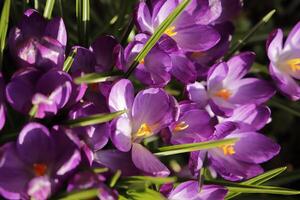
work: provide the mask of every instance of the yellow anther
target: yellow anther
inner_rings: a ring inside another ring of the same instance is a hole
[[[231,155],[235,154],[234,144],[233,146],[233,144],[229,144],[227,145],[223,145],[219,147],[222,149],[222,150],[224,154],[224,155],[228,156],[226,155]]]
[[[138,63],[140,64],[144,64],[145,62],[145,60],[143,59]]]
[[[164,33],[169,36],[171,37],[176,35],[177,33],[176,31],[175,33],[175,28],[177,27],[174,26],[170,26],[172,27],[167,28]]]
[[[173,129],[174,132],[177,132],[182,131],[188,128],[189,126],[189,125],[185,123],[187,122],[182,121],[178,123],[177,123]]]
[[[216,96],[221,98],[225,100],[228,100],[230,98],[231,94],[232,93],[228,90],[226,89],[222,89],[220,90],[214,94]]]
[[[136,136],[139,137],[144,137],[148,136],[152,134],[152,131],[149,125],[145,123],[143,123],[140,127],[136,133]]]
[[[299,70],[300,70],[300,58],[293,58],[295,59],[291,59],[287,61],[286,62],[292,71],[295,72]]]

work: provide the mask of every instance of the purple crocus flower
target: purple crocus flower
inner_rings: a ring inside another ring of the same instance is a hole
[[[23,17],[19,23],[16,27],[12,28],[9,34],[8,43],[9,48],[12,55],[16,60],[19,67],[36,67],[44,70],[48,70],[54,67],[62,69],[65,56],[65,49],[67,41],[67,36],[65,26],[62,18],[53,18],[52,20],[48,21],[41,16],[38,12],[32,9],[30,9],[24,12]]]
[[[114,49],[117,47],[118,43],[116,39],[112,36],[101,36],[96,39],[91,45],[89,49],[83,47],[77,46],[73,47],[73,49],[77,48],[77,52],[72,65],[71,70],[72,73],[78,74],[79,72],[88,73],[98,72],[98,73],[110,71],[114,65],[115,61],[114,56]]]
[[[236,138],[240,139],[235,144],[223,145],[217,148],[211,149],[204,151],[192,152],[191,155],[189,165],[193,174],[198,175],[200,167],[203,167],[203,162],[206,162],[209,168],[227,180],[234,181],[239,181],[251,178],[262,173],[263,169],[258,165],[269,160],[279,153],[280,149],[280,146],[267,137],[260,133],[250,130],[236,129],[234,123],[225,122],[225,123],[217,125],[215,133],[211,140],[215,140],[232,138]]]
[[[171,133],[171,144],[193,143],[195,140],[199,141],[203,141],[211,137],[214,131],[214,125],[213,120],[208,113],[204,110],[199,108],[195,103],[187,102],[181,102],[179,107],[180,113],[179,118],[168,127]]]
[[[190,99],[203,107],[209,104],[213,112],[217,115],[229,117],[232,116],[233,110],[239,106],[249,104],[256,104],[258,105],[264,103],[274,95],[275,91],[271,84],[266,81],[255,78],[243,78],[249,70],[254,60],[254,54],[250,52],[245,52],[233,57],[227,62],[222,62],[216,65],[209,71],[206,84],[197,82],[187,85],[187,89]]]
[[[79,145],[82,149],[91,166],[94,159],[94,152],[95,152],[103,148],[107,143],[109,139],[110,131],[110,127],[109,123],[103,123],[101,124],[93,125],[89,126],[73,128],[67,131],[79,137],[80,141],[78,141],[78,147]],[[101,106],[100,108],[98,107],[94,104],[90,102],[90,103],[84,102],[86,103],[79,104],[72,109],[69,114],[69,118],[74,120],[75,119],[81,118],[96,114],[100,114],[101,112]]]
[[[0,130],[4,127],[6,119],[5,112],[6,109],[4,104],[5,100],[5,89],[4,80],[1,72],[0,74]]]
[[[181,14],[169,28],[165,31],[165,35],[167,36],[169,40],[174,40],[180,48],[186,51],[202,51],[207,50],[216,45],[220,38],[219,33],[215,29],[208,25],[203,25],[196,22],[196,16],[187,10],[182,12]],[[175,8],[179,5],[180,1],[176,0],[160,0],[156,1],[150,1],[146,2],[142,1],[138,4],[135,14],[135,22],[140,32],[144,32],[149,34],[153,34],[158,26],[162,23]]]
[[[169,200],[223,200],[225,197],[227,193],[227,189],[221,186],[213,185],[203,185],[200,190],[200,187],[198,181],[187,181],[180,184],[174,189],[171,191],[167,198]]]
[[[26,68],[18,71],[14,74],[10,83],[6,87],[6,96],[7,100],[12,107],[19,112],[24,114],[28,114],[32,107],[36,105],[36,111],[35,118],[42,118],[56,114],[61,109],[69,105],[79,101],[82,97],[86,88],[83,86],[77,86],[72,82],[72,78],[66,73],[61,71],[58,71],[54,69],[44,73],[40,71],[35,68]]]
[[[90,171],[84,171],[76,174],[75,175],[69,182],[67,189],[68,192],[72,192],[72,191],[88,189],[93,188],[97,188],[99,189],[98,198],[101,200],[101,199],[108,200],[117,200],[118,198],[118,194],[116,190],[113,190],[104,184],[104,182],[106,179],[105,177],[99,174],[96,174]]]
[[[272,77],[281,93],[282,93],[291,99],[291,100],[296,101],[300,99],[300,87],[298,82],[296,81],[300,79],[300,59],[299,55],[300,49],[300,44],[299,40],[300,34],[300,23],[298,23],[292,30],[289,34],[284,44],[283,43],[283,33],[281,29],[278,29],[271,33],[267,43],[268,56],[270,60],[269,70]]]
[[[72,170],[76,168],[81,159],[79,150],[77,150],[76,145],[72,143],[66,135],[59,127],[55,127],[50,131],[43,125],[36,123],[29,123],[21,131],[16,142],[8,143],[1,147],[0,166],[0,194],[4,197],[10,199],[27,199],[31,198],[39,200],[47,199],[51,194],[55,193]]]
[[[135,166],[146,173],[153,175],[165,176],[169,174],[169,170],[150,152],[139,143],[145,138],[156,134],[163,128],[167,127],[174,119],[176,113],[175,104],[176,106],[175,99],[164,92],[164,90],[156,88],[151,88],[140,91],[134,98],[134,88],[130,81],[123,79],[114,84],[111,90],[109,97],[109,105],[111,112],[126,110],[126,113],[122,115],[113,122],[114,127],[111,136],[112,141],[117,148],[121,151],[127,152],[131,150],[132,160]]]

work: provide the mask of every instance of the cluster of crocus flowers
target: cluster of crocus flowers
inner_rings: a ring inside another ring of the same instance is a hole
[[[220,177],[229,181],[243,181],[263,173],[263,169],[260,164],[270,160],[280,152],[280,145],[260,132],[270,120],[270,110],[265,104],[277,91],[271,82],[253,76],[249,72],[256,55],[251,52],[242,52],[225,61],[221,59],[228,50],[233,28],[231,20],[242,7],[241,0],[192,0],[190,4],[168,28],[152,49],[137,65],[130,79],[120,77],[95,85],[76,84],[74,79],[90,73],[127,72],[135,58],[158,27],[179,4],[181,0],[151,0],[139,2],[134,12],[134,20],[138,33],[127,45],[122,46],[115,37],[108,35],[98,37],[88,48],[77,45],[70,48],[75,54],[69,71],[63,70],[67,45],[67,32],[62,18],[45,19],[36,11],[32,9],[26,11],[19,24],[10,30],[8,45],[11,57],[15,59],[15,71],[11,74],[0,73],[0,130],[5,129],[7,118],[9,108],[26,122],[17,131],[15,140],[0,145],[0,196],[9,199],[33,199],[42,200],[61,193],[65,185],[68,192],[86,189],[98,189],[98,199],[118,199],[119,190],[107,186],[107,182],[114,172],[120,172],[122,176],[141,175],[159,177],[165,177],[175,174],[163,160],[153,154],[151,148],[144,144],[147,139],[156,138],[158,145],[174,145],[213,141],[234,138],[239,139],[232,143],[205,150],[190,152],[186,166],[190,169],[185,179],[191,179],[178,184],[164,184],[156,190],[169,200],[219,200],[224,199],[228,191],[224,186],[198,183],[201,168],[207,168],[213,177]],[[268,55],[271,61],[270,72],[280,91],[295,100],[299,100],[299,86],[295,79],[299,79],[300,59],[296,56],[299,50],[298,46],[299,24],[292,31],[282,48],[282,30],[275,30],[268,42]],[[74,121],[92,116],[119,112],[123,112],[111,121],[73,127],[64,122]],[[182,98],[175,98],[165,88],[174,78],[183,87]],[[93,169],[105,167],[109,173],[100,174]]]

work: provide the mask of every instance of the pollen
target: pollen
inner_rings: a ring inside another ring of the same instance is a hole
[[[137,137],[144,137],[148,136],[152,134],[152,131],[149,125],[145,123],[143,123],[138,130],[136,134]]]
[[[177,123],[173,129],[174,132],[177,132],[182,131],[188,128],[189,126],[186,122],[182,121],[178,123]]]
[[[167,28],[164,33],[169,36],[171,37],[177,35],[177,32],[175,32],[175,28],[177,27],[173,26],[170,26],[172,27]]]
[[[224,100],[228,100],[230,98],[231,94],[231,92],[227,89],[223,89],[219,90],[219,91],[215,93],[215,96],[222,98]]]
[[[219,147],[222,149],[222,150],[225,156],[230,155],[236,154],[235,153],[234,145],[232,144],[228,144],[230,145],[223,145]]]
[[[287,61],[286,62],[292,71],[295,72],[299,70],[300,70],[300,58],[293,58],[295,59],[291,59]]]
[[[38,176],[42,176],[46,174],[47,169],[47,165],[46,165],[42,163],[37,163],[33,165],[33,170],[35,175]]]

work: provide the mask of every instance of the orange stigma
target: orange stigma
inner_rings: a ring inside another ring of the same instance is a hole
[[[295,59],[291,59],[287,61],[286,62],[292,71],[295,72],[299,70],[300,70],[300,58],[293,58]]]
[[[152,131],[149,125],[145,123],[143,123],[140,127],[136,133],[136,136],[139,137],[143,137],[148,136],[152,134]]]
[[[230,98],[231,94],[229,90],[225,89],[223,89],[219,90],[219,91],[215,93],[215,96],[222,98],[224,100],[228,100]]]
[[[182,121],[178,123],[177,123],[173,129],[174,132],[177,132],[182,131],[188,128],[189,126],[189,125],[185,123],[187,122]]]
[[[46,174],[47,169],[47,165],[41,163],[37,163],[33,165],[33,169],[36,176],[42,176]]]
[[[177,33],[176,31],[175,33],[175,28],[177,27],[174,26],[170,26],[172,27],[167,28],[164,33],[165,34],[171,37],[176,35]]]
[[[143,59],[138,63],[140,64],[144,64],[145,62],[145,60]]]
[[[227,145],[223,145],[219,147],[222,149],[222,150],[225,156],[230,155],[236,154],[235,153],[234,145],[233,144],[229,144]]]

